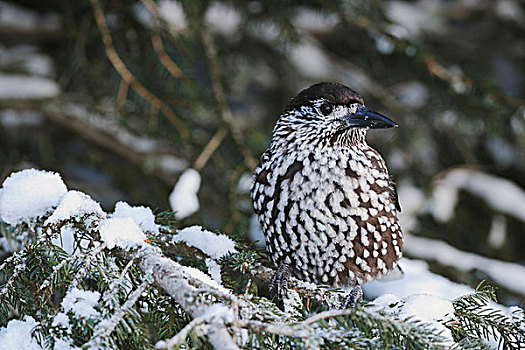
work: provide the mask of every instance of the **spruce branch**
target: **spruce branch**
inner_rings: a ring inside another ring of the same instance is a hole
[[[197,288],[190,283],[192,282],[198,285],[198,287],[203,287],[203,282],[192,279],[185,278],[181,265],[163,256],[160,249],[148,245],[143,248],[136,257],[139,266],[145,275],[152,277],[155,283],[174,299],[185,311],[195,319],[204,315],[208,308],[205,304],[198,302],[187,296],[194,294]],[[209,326],[207,336],[208,340],[216,350],[226,349],[238,349],[237,345],[228,331],[224,322],[215,319]]]
[[[160,34],[160,12],[156,3],[152,0],[140,0],[153,17],[154,21],[154,26],[152,32],[152,44],[155,51],[161,63],[171,75],[171,76],[175,78],[179,78],[182,76],[182,72],[175,62],[170,58],[165,49]]]
[[[475,341],[480,338],[489,339],[496,339],[499,343],[499,347],[506,349],[522,349],[525,344],[525,322],[520,320],[525,320],[525,315],[523,309],[517,309],[515,317],[518,321],[515,321],[500,311],[491,307],[489,303],[495,299],[495,291],[491,286],[486,286],[472,294],[465,295],[453,301],[457,322],[450,325],[453,334],[457,340],[466,339],[469,341]]]
[[[90,0],[93,10],[94,17],[99,30],[102,36],[102,40],[105,47],[107,57],[125,82],[139,95],[151,105],[162,111],[178,132],[182,139],[187,139],[189,135],[188,131],[179,117],[171,108],[158,97],[151,92],[143,85],[139,81],[126,66],[118,54],[114,46],[113,42],[104,14],[102,7],[99,0]]]
[[[221,72],[216,49],[212,34],[205,27],[201,33],[201,40],[209,66],[213,97],[222,121],[228,128],[234,140],[239,147],[243,155],[247,168],[251,170],[256,168],[257,162],[249,152],[244,139],[243,132],[234,122],[232,113],[227,103],[226,96],[222,82]]]
[[[87,271],[89,270],[91,262],[94,259],[106,248],[106,245],[103,243],[98,246],[98,247],[94,249],[83,258],[84,262],[75,275],[72,280],[68,288],[68,292],[75,288],[77,288],[82,279],[84,278]]]
[[[178,345],[179,345],[186,341],[189,333],[196,327],[202,324],[206,323],[206,319],[203,317],[197,317],[191,321],[178,333],[173,337],[167,340],[163,340],[156,343],[155,347],[158,349],[171,349]]]
[[[98,324],[94,330],[93,335],[90,341],[84,345],[85,347],[90,348],[92,347],[96,349],[101,348],[105,341],[111,334],[115,329],[118,324],[122,321],[128,311],[137,301],[148,286],[149,285],[148,281],[144,281],[131,293],[125,303],[119,308],[113,314],[110,319],[104,320],[98,323]]]

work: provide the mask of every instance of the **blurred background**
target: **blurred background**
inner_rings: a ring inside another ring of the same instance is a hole
[[[391,117],[401,126],[394,130],[369,132],[368,143],[381,152],[397,181],[407,242],[404,256],[425,261],[431,271],[474,288],[482,280],[498,286],[501,303],[518,304],[525,294],[525,2],[516,0],[322,1],[236,1],[115,0],[67,1],[4,0],[0,2],[0,181],[13,171],[33,167],[60,172],[69,188],[87,192],[109,212],[120,199],[135,205],[148,205],[158,212],[179,209],[180,227],[195,224],[227,233],[247,242],[260,239],[249,199],[251,173],[269,142],[273,124],[290,99],[308,85],[322,81],[338,81],[360,92],[369,107]]]

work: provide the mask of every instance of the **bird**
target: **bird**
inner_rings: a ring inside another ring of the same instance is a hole
[[[351,306],[362,299],[362,284],[380,278],[398,267],[398,262],[402,255],[403,236],[398,217],[401,210],[394,178],[388,172],[385,161],[377,151],[368,145],[365,138],[368,130],[398,127],[397,123],[383,115],[366,108],[363,99],[357,92],[342,84],[334,82],[322,82],[306,88],[293,98],[275,123],[269,147],[262,155],[254,174],[251,195],[253,208],[264,233],[267,253],[277,268],[269,287],[271,292],[281,299],[285,296],[290,276],[319,285],[326,285],[346,289]]]

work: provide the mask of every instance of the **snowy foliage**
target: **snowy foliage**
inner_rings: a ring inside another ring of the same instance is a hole
[[[43,348],[38,344],[37,340],[32,337],[32,331],[38,324],[33,317],[27,316],[22,320],[11,320],[7,325],[7,327],[0,329],[0,350],[11,350],[15,349],[34,350],[40,350]]]
[[[58,174],[51,172],[41,171],[34,169],[29,169],[11,174],[4,182],[0,191],[0,218],[5,222],[11,225],[16,225],[23,222],[29,222],[35,219],[42,217],[58,205],[61,199],[66,194],[67,189],[61,178]]]
[[[102,210],[99,204],[92,199],[87,195],[78,191],[72,191],[68,192],[61,200],[58,206],[53,213],[44,223],[46,225],[55,224],[61,221],[67,220],[73,217],[77,217],[79,218],[85,215],[91,214],[95,214],[103,218],[106,214]]]
[[[101,238],[108,248],[111,249],[117,246],[124,249],[130,248],[134,246],[141,245],[147,238],[133,219],[134,218],[113,218],[107,219],[101,223],[100,232]]]
[[[115,206],[115,210],[112,216],[114,218],[126,218],[131,217],[140,228],[144,232],[149,232],[155,235],[159,234],[159,226],[155,222],[155,217],[151,209],[143,206],[131,206],[127,203],[123,202],[118,202]]]
[[[215,234],[199,226],[188,227],[178,231],[168,226],[158,225],[150,209],[119,202],[111,218],[87,195],[77,191],[67,191],[59,176],[48,172],[32,170],[13,174],[5,181],[2,191],[8,190],[8,199],[20,196],[35,205],[16,208],[17,202],[8,201],[13,207],[2,207],[2,216],[13,220],[19,240],[26,240],[22,249],[5,260],[0,267],[5,282],[0,289],[0,350],[20,346],[28,349],[123,348],[170,348],[179,344],[201,349],[206,342],[216,349],[256,348],[271,349],[277,346],[288,348],[420,348],[439,349],[453,346],[474,347],[487,344],[517,348],[525,341],[525,317],[520,307],[507,308],[494,303],[491,290],[476,291],[467,286],[455,284],[430,272],[424,262],[406,259],[401,261],[406,277],[392,282],[373,282],[366,286],[365,293],[373,302],[350,309],[337,309],[345,295],[343,291],[324,288],[292,279],[281,312],[272,301],[258,295],[255,281],[268,285],[273,271],[261,264],[264,260],[260,254],[222,234]],[[46,188],[45,195],[54,194],[53,200],[39,198],[39,193],[29,195],[26,188]],[[7,321],[13,311],[23,319]]]
[[[225,235],[218,235],[206,230],[199,226],[193,226],[182,229],[172,240],[175,243],[182,242],[188,245],[188,246],[197,248],[210,257],[214,259],[217,259],[222,257],[229,253],[235,252],[235,242]]]

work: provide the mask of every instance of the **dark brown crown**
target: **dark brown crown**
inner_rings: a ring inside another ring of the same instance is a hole
[[[358,103],[364,106],[364,101],[358,93],[344,85],[334,82],[322,82],[313,85],[303,90],[294,98],[288,103],[287,109],[292,109],[307,105],[311,105],[312,101],[322,98],[333,104],[345,105],[351,103]]]

